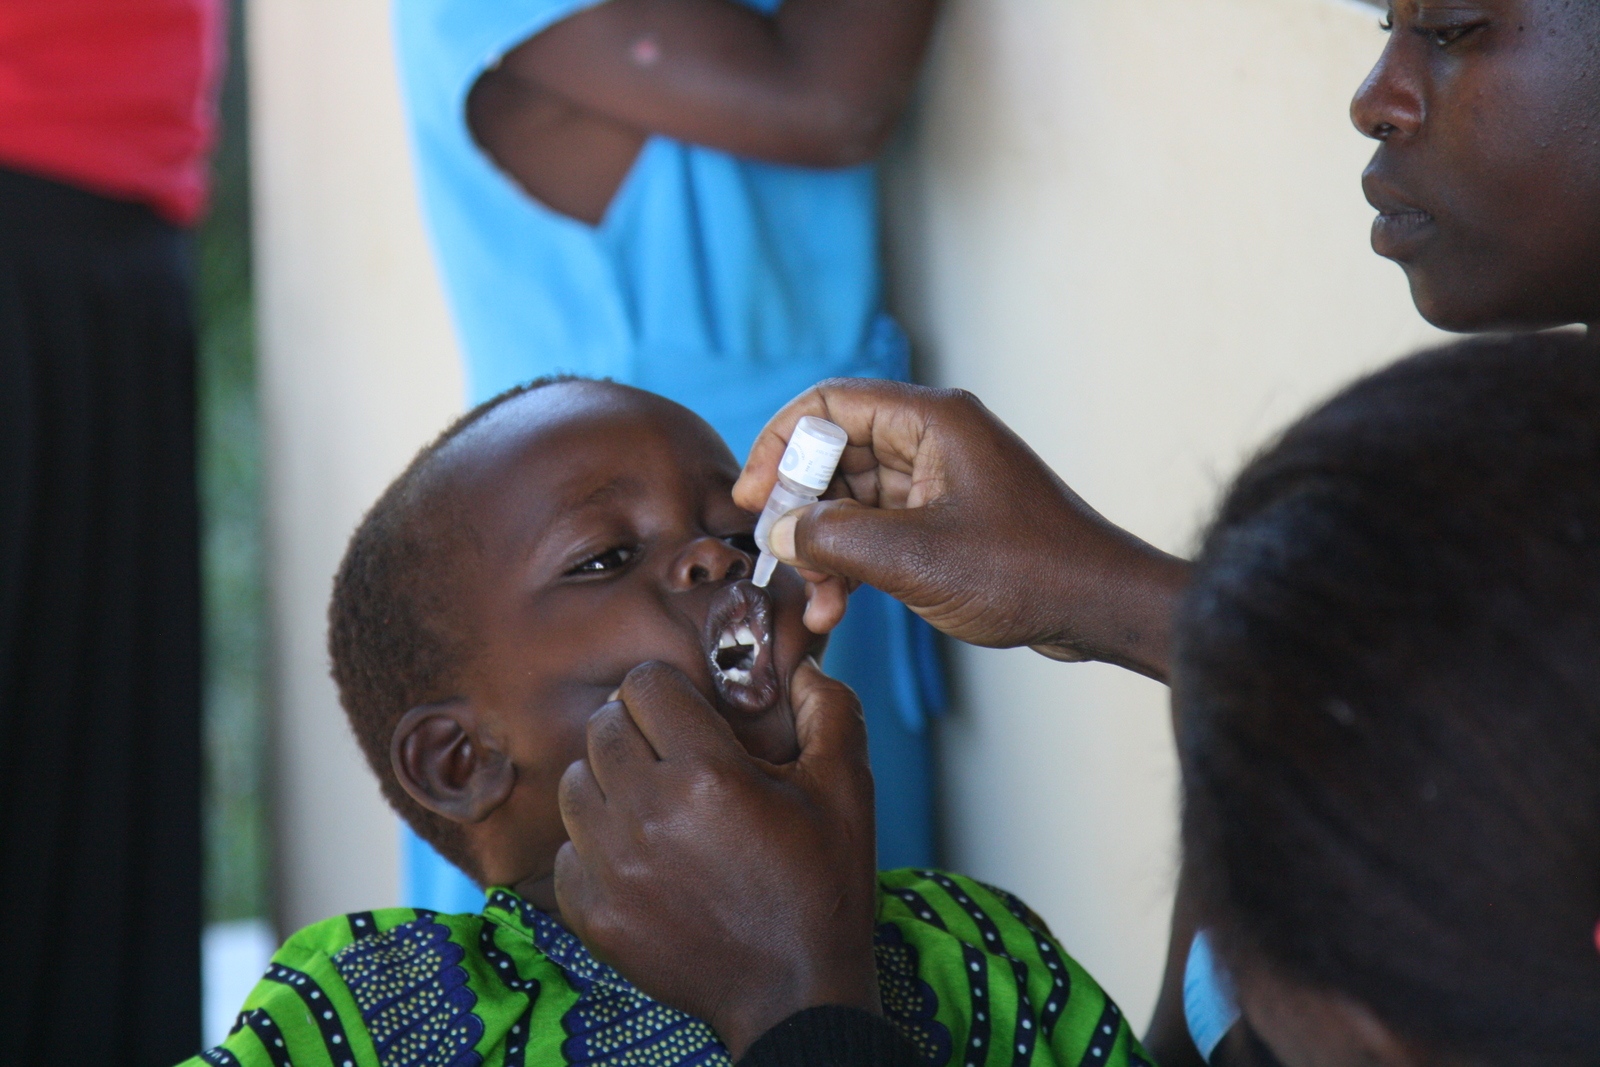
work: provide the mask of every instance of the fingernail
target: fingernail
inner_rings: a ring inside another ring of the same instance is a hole
[[[768,533],[769,543],[775,556],[786,563],[795,560],[795,534],[798,518],[792,514],[781,516]]]
[[[615,702],[620,700],[621,692],[620,687],[611,692],[605,703]]]

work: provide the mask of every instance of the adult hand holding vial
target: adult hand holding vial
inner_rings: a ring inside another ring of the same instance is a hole
[[[816,502],[829,486],[848,440],[845,430],[833,423],[813,416],[805,416],[798,421],[778,467],[777,479],[756,526],[754,537],[760,551],[752,582],[761,588],[767,585],[778,561],[771,551],[769,536],[773,524],[783,515]]]

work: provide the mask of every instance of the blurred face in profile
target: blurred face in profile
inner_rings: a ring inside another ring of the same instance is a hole
[[[1385,21],[1390,33],[1384,52],[1352,102],[1352,119],[1362,132],[1380,142],[1363,180],[1366,196],[1379,213],[1372,230],[1373,249],[1403,266],[1418,310],[1433,324],[1451,330],[1523,329],[1600,320],[1600,4],[1594,0],[1392,0]]]

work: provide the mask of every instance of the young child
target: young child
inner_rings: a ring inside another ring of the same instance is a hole
[[[649,999],[595,958],[561,924],[553,888],[553,861],[566,836],[556,797],[560,776],[585,753],[586,722],[639,663],[659,660],[683,670],[753,755],[772,762],[790,761],[798,750],[787,681],[822,641],[803,626],[804,584],[784,567],[765,591],[746,580],[754,564],[753,517],[731,502],[739,465],[708,424],[673,402],[626,386],[579,379],[544,379],[501,395],[468,413],[424,451],[381,497],[355,533],[336,579],[329,621],[333,670],[351,725],[388,799],[418,833],[489,890],[483,913],[453,916],[400,908],[342,916],[301,930],[278,952],[227,1041],[191,1063],[384,1067],[605,1063],[651,1065],[726,1063],[727,1053],[707,1025]],[[884,1014],[925,1064],[1145,1064],[1142,1052],[1118,1009],[1018,899],[959,876],[899,870],[881,875],[875,950]]]
[[[1419,1067],[1425,1065],[1588,1067],[1600,1062],[1600,353],[1585,337],[1550,334],[1464,343],[1411,358],[1354,385],[1297,424],[1237,477],[1204,543],[1178,623],[1173,688],[1184,782],[1184,843],[1205,926],[1236,983],[1245,1020],[1286,1067]]]

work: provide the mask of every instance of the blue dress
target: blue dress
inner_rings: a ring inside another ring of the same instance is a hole
[[[705,417],[741,457],[778,407],[820,379],[839,375],[904,379],[908,368],[905,335],[882,308],[874,168],[824,170],[762,163],[661,136],[649,137],[598,226],[549,210],[499,170],[472,139],[464,118],[466,96],[476,80],[512,47],[588,5],[591,0],[396,0],[395,21],[400,68],[423,204],[465,357],[470,400],[478,403],[519,382],[557,371],[607,377],[673,398]],[[831,644],[828,669],[857,688],[866,706],[879,799],[880,866],[927,866],[933,862],[930,766],[924,719],[941,700],[938,667],[927,628],[882,594],[863,589]],[[471,910],[463,898],[435,899],[425,887],[458,883],[413,841],[408,902],[445,910]],[[777,0],[758,0],[753,6],[771,11]]]

